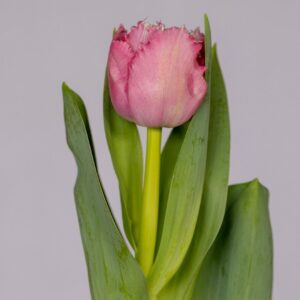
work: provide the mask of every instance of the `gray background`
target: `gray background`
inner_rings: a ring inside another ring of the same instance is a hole
[[[203,23],[203,13],[208,12],[211,21],[214,41],[218,42],[219,55],[226,81],[230,103],[232,138],[231,182],[243,181],[258,177],[271,191],[270,208],[274,233],[275,253],[274,300],[298,299],[300,258],[299,219],[299,176],[300,162],[299,121],[300,99],[299,95],[300,63],[299,23],[300,1],[266,0],[238,1],[129,0],[91,1],[63,0],[0,0],[0,168],[0,300],[89,299],[87,277],[72,193],[76,172],[74,160],[66,145],[64,129],[60,86],[63,79],[85,99],[93,131],[102,179],[116,215],[120,219],[117,185],[104,136],[101,102],[103,76],[112,29],[121,22],[128,26],[145,17],[150,21],[162,20],[168,25],[187,25],[190,29]]]

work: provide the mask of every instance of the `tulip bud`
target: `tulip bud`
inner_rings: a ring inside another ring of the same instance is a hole
[[[121,24],[115,33],[110,48],[108,62],[108,74],[109,86],[112,103],[116,111],[124,118],[146,127],[176,127],[189,120],[203,101],[207,88],[204,76],[205,69],[204,48],[204,36],[198,28],[191,32],[183,27],[177,27],[165,28],[162,23],[151,25],[141,21],[128,32]]]

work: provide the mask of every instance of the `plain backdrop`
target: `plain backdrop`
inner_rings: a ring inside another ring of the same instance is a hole
[[[122,22],[127,27],[144,18],[151,22],[161,20],[168,26],[186,24],[187,28],[202,27],[205,11],[210,17],[213,39],[217,42],[220,60],[227,85],[230,106],[232,139],[231,150],[231,171],[230,182],[246,181],[257,177],[271,190],[270,207],[274,236],[275,258],[274,281],[274,300],[299,299],[300,239],[299,234],[300,138],[300,77],[299,0],[206,1],[168,0],[100,0],[96,1],[62,0],[0,0],[0,250],[0,300],[7,300],[86,300],[90,298],[85,264],[73,198],[73,187],[76,175],[76,168],[73,157],[66,145],[61,92],[61,84],[64,80],[84,98],[89,115],[98,157],[100,173],[116,217],[120,222],[120,209],[117,185],[104,135],[102,112],[102,92],[104,71],[113,27]]]

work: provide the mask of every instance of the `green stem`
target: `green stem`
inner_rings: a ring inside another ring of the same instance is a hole
[[[144,185],[143,195],[142,212],[140,227],[140,231],[139,244],[137,254],[137,259],[141,266],[145,276],[147,276],[153,263],[155,248],[158,218],[159,196],[160,165],[161,130],[161,128],[147,128],[147,135],[146,162],[145,170]]]

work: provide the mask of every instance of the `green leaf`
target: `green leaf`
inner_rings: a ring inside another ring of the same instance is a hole
[[[75,157],[78,168],[78,174],[75,187],[75,199],[81,234],[87,264],[91,294],[93,300],[112,299],[138,299],[148,299],[148,294],[145,279],[140,268],[128,249],[122,237],[111,213],[110,208],[106,200],[97,171],[93,152],[92,139],[89,128],[87,115],[82,101],[78,95],[68,88],[66,84],[63,84],[64,112],[67,138],[68,144]]]
[[[226,215],[220,232],[214,244],[205,260],[198,277],[193,299],[210,300],[271,300],[272,294],[272,236],[268,208],[268,190],[260,184],[258,180],[253,180],[252,182],[238,186],[230,187],[229,192],[229,200],[230,204],[227,209]]]
[[[192,243],[183,263],[180,269],[175,276],[161,293],[161,299],[165,295],[174,299],[181,299],[190,298],[189,294],[193,291],[193,284],[196,278],[203,260],[217,235],[222,223],[225,212],[227,197],[229,171],[230,149],[230,139],[229,116],[227,99],[225,85],[218,60],[215,45],[212,50],[211,96],[211,106],[208,145],[208,149],[204,187],[199,216]]]
[[[157,231],[156,252],[157,253],[160,243],[163,226],[169,192],[172,177],[177,158],[189,124],[188,122],[180,126],[174,128],[169,136],[162,152],[161,159],[160,187],[160,193],[159,214]]]
[[[206,76],[208,84],[208,91],[205,99],[200,108],[192,119],[187,129],[186,134],[179,151],[171,180],[160,243],[155,261],[148,278],[149,291],[156,296],[161,289],[174,275],[180,266],[185,256],[191,242],[195,228],[202,196],[206,160],[210,106],[210,85],[211,45],[209,24],[207,18],[205,20],[205,42],[206,64],[207,67]]]
[[[115,111],[112,105],[109,92],[107,76],[106,75],[104,90],[104,100],[103,104],[105,132],[113,164],[119,183],[120,194],[122,207],[123,221],[125,232],[130,243],[135,251],[137,248],[137,243],[139,235],[139,226],[141,213],[142,199],[143,162],[142,147],[138,130],[136,125],[120,117]]]

